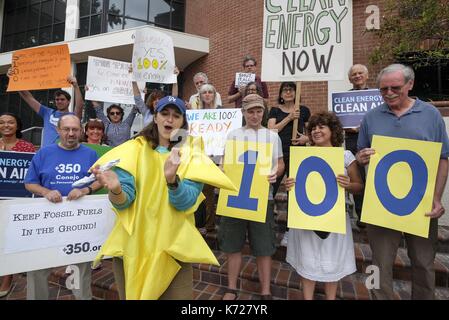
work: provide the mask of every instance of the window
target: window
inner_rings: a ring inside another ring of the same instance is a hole
[[[180,31],[184,31],[184,22],[185,0],[80,0],[80,28],[78,34],[79,38],[91,35],[126,29],[146,25],[152,25]]]
[[[11,1],[9,0],[5,2],[4,13],[2,43],[1,52],[11,51],[64,40],[65,26],[65,22],[66,0],[29,0]]]

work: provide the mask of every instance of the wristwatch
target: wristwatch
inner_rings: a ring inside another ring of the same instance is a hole
[[[179,185],[180,179],[178,175],[176,175],[175,180],[175,182],[171,183],[167,182],[167,186],[169,190],[175,190],[177,189]]]

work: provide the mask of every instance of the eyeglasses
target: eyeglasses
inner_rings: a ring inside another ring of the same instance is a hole
[[[120,115],[123,113],[119,112],[111,112],[108,114],[112,116],[116,115]]]
[[[64,133],[68,133],[72,131],[75,133],[81,132],[80,131],[80,129],[78,128],[61,128],[60,130],[64,132]]]
[[[244,67],[246,68],[255,67],[255,64],[250,64],[252,65],[245,65]]]
[[[391,86],[379,88],[379,89],[382,94],[386,94],[390,89],[393,92],[397,93],[401,91],[402,89],[407,83],[401,86]]]
[[[295,91],[295,89],[290,87],[284,87],[282,90],[282,92],[291,92]]]

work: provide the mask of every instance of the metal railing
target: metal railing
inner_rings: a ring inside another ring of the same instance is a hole
[[[42,144],[42,133],[43,127],[39,127],[35,126],[23,130],[21,131],[24,139],[34,144],[34,145],[38,145],[41,146]]]

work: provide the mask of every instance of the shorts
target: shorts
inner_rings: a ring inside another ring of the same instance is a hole
[[[241,252],[245,244],[247,232],[248,230],[248,237],[252,254],[255,256],[272,256],[276,251],[276,237],[274,217],[274,201],[270,200],[267,207],[267,214],[265,223],[251,221],[223,216],[221,218],[218,233],[218,240],[220,250],[226,253],[232,253]]]

